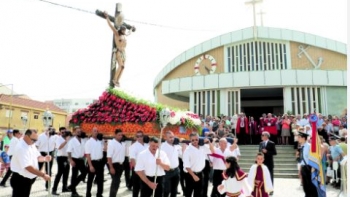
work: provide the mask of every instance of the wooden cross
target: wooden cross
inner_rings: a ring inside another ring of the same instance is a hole
[[[113,16],[108,15],[109,20],[114,23],[114,27],[118,30],[120,26],[122,26],[126,27],[126,29],[134,31],[136,30],[134,26],[129,25],[122,21],[122,23],[123,24],[117,24],[121,22],[119,19],[118,21],[118,17],[121,16],[122,6],[120,3],[117,3],[116,6],[115,14],[114,18]],[[115,83],[113,81],[117,68],[116,63],[115,56],[114,56],[116,48],[115,40],[115,36],[113,35],[112,54],[111,58],[110,75],[109,87],[113,88],[115,87]],[[95,12],[97,16],[99,16],[105,19],[105,17],[104,12],[100,11],[101,10],[96,10]]]

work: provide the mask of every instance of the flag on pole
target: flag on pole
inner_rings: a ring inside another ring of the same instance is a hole
[[[318,197],[326,197],[326,192],[324,174],[324,170],[322,164],[321,145],[322,143],[319,138],[317,130],[316,131],[318,118],[315,112],[314,114],[310,114],[309,119],[311,125],[312,131],[311,144],[311,148],[309,156],[309,164],[312,168],[311,173],[311,178],[312,182],[317,189],[318,195]]]

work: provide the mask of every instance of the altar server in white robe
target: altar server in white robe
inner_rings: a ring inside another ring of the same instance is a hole
[[[262,153],[258,153],[256,157],[256,164],[253,164],[250,169],[249,173],[248,178],[249,185],[253,188],[252,196],[255,197],[269,197],[269,193],[273,192],[273,186],[268,168],[263,164],[264,158],[264,154]]]

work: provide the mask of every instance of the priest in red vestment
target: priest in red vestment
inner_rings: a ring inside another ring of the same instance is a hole
[[[238,139],[239,139],[238,143],[241,144],[246,144],[248,143],[250,139],[249,138],[249,123],[248,119],[244,113],[240,113],[237,121],[236,130],[236,134]]]
[[[260,116],[259,122],[259,126],[258,124],[259,130],[259,135],[261,135],[264,130],[265,121],[264,123],[264,121],[266,117],[266,114],[264,113],[263,113],[261,118]]]
[[[264,131],[266,131],[270,133],[271,137],[270,139],[276,143],[277,135],[278,134],[276,126],[277,120],[277,118],[273,117],[271,113],[268,113],[267,117],[264,120]]]

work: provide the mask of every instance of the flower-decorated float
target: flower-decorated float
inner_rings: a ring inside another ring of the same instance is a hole
[[[152,103],[135,97],[120,90],[111,88],[104,91],[97,101],[86,108],[76,111],[72,116],[70,122],[71,126],[80,126],[83,131],[88,135],[91,133],[93,127],[96,127],[106,137],[113,137],[115,129],[121,129],[127,137],[134,137],[137,131],[143,131],[145,135],[159,137],[161,132],[160,113],[167,111],[169,116],[164,132],[169,130],[173,132],[177,137],[181,138],[188,139],[190,133],[195,131],[197,132],[201,132],[201,121],[198,115],[191,112],[168,107],[161,104]]]

